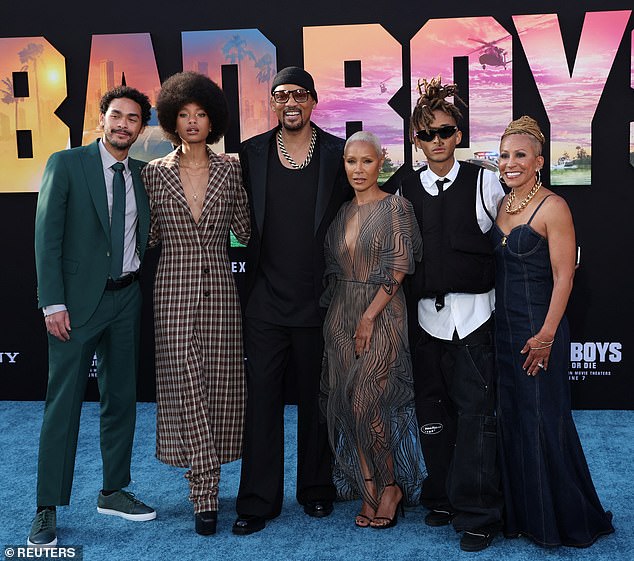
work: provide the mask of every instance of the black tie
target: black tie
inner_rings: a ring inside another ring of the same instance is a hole
[[[126,196],[125,181],[123,173],[124,166],[121,162],[117,162],[110,167],[114,170],[113,185],[113,197],[111,223],[111,270],[110,275],[112,279],[117,279],[122,275],[124,246],[125,224],[125,210]]]
[[[444,184],[450,182],[450,180],[446,178],[441,178],[436,181],[436,184],[438,189],[438,193],[439,195],[443,193],[444,191]]]
[[[444,294],[440,295],[436,295],[435,306],[437,313],[444,308],[445,302],[445,298]],[[445,178],[441,178],[436,181],[436,183],[438,190],[438,196],[442,196],[444,192],[444,184],[449,182],[450,180]],[[440,199],[440,208],[441,214],[443,211],[443,199]]]

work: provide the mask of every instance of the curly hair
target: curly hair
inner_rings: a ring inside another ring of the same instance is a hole
[[[126,86],[118,86],[106,92],[101,98],[99,107],[100,113],[105,115],[108,110],[111,103],[114,99],[123,98],[129,99],[137,103],[141,109],[141,119],[143,126],[147,125],[151,117],[151,104],[148,97],[143,93],[136,89]]]
[[[157,110],[159,123],[169,141],[176,145],[181,145],[182,141],[175,131],[178,112],[186,105],[190,103],[195,103],[201,106],[209,116],[211,126],[211,130],[205,141],[209,144],[214,144],[222,138],[228,129],[229,121],[228,106],[224,95],[220,87],[205,75],[190,70],[172,75],[162,85],[157,101]]]
[[[457,124],[462,117],[461,111],[454,104],[447,101],[446,98],[452,96],[464,106],[467,107],[463,100],[457,95],[458,87],[454,84],[442,84],[440,75],[428,81],[425,79],[419,80],[417,87],[419,93],[419,97],[414,108],[410,121],[410,140],[414,145],[416,137],[416,132],[423,129],[429,133],[430,124],[434,119],[433,112],[437,110],[442,111],[452,117],[453,117]]]

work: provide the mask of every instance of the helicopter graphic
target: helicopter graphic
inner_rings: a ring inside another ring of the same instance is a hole
[[[485,41],[473,38],[469,38],[469,40],[480,43],[483,45],[466,54],[471,54],[476,52],[480,53],[478,61],[482,65],[482,69],[486,69],[487,65],[493,67],[503,66],[505,70],[511,61],[506,59],[507,51],[496,44],[510,37],[511,36],[507,35],[499,39],[492,41]]]
[[[389,92],[386,84],[391,78],[391,77],[388,78],[380,82],[379,85],[380,92],[381,94]]]

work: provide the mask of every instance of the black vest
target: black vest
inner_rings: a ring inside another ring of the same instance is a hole
[[[487,234],[483,233],[478,224],[476,212],[476,196],[481,196],[481,191],[478,187],[478,175],[481,167],[460,161],[460,168],[456,179],[446,191],[437,196],[429,195],[420,182],[420,169],[405,178],[401,185],[401,194],[412,203],[423,238],[423,260],[417,266],[412,282],[413,297],[433,297],[450,293],[485,293],[492,289],[494,284],[494,264],[492,246]]]

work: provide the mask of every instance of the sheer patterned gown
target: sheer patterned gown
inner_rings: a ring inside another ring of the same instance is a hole
[[[326,274],[330,284],[322,302],[330,302],[324,326],[325,349],[322,376],[322,408],[326,413],[330,441],[335,457],[334,479],[340,498],[352,498],[360,495],[376,509],[377,500],[365,492],[364,477],[360,465],[360,453],[365,458],[379,498],[385,485],[395,481],[402,487],[405,502],[412,504],[418,501],[423,474],[422,461],[417,436],[411,363],[408,345],[405,298],[393,276],[394,271],[413,273],[415,260],[421,260],[422,240],[410,202],[394,194],[381,200],[361,205],[353,201],[344,204],[329,229],[325,242]],[[395,290],[396,294],[376,318],[368,352],[356,358],[353,336],[361,316],[382,287],[389,291]]]

